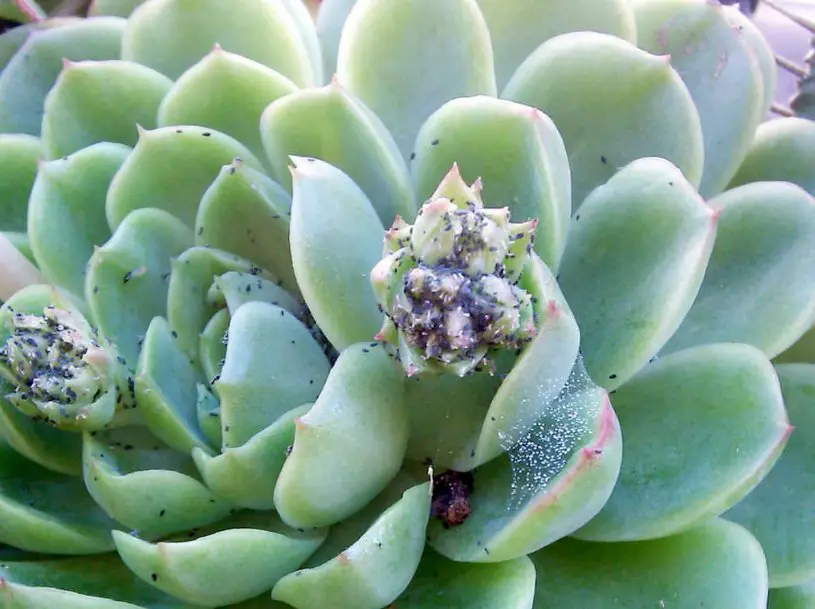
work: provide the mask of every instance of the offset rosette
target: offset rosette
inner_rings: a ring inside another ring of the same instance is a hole
[[[25,415],[65,430],[93,431],[133,421],[129,413],[135,408],[134,380],[125,360],[111,343],[86,321],[83,315],[55,292],[53,302],[39,302],[52,291],[44,286],[34,286],[19,293],[0,310],[0,329],[5,340],[0,347],[0,373],[15,389],[5,398]]]
[[[385,236],[384,258],[372,269],[371,277],[378,303],[386,318],[377,338],[397,346],[399,357],[408,376],[429,372],[452,372],[460,376],[492,366],[491,356],[501,349],[519,350],[536,336],[537,317],[534,297],[520,285],[521,275],[532,253],[537,220],[514,224],[510,222],[510,210],[485,208],[481,199],[479,181],[467,186],[455,165],[419,212],[415,224],[409,225],[399,216]]]

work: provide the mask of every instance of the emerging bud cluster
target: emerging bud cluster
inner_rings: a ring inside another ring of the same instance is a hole
[[[7,396],[8,400],[24,414],[61,428],[75,430],[97,430],[109,425],[118,411],[135,408],[134,380],[126,373],[123,359],[116,355],[112,346],[100,344],[99,339],[81,315],[69,310],[50,305],[45,307],[42,315],[13,312],[6,318],[6,332],[11,334],[0,349],[0,374],[15,386],[15,392]]]
[[[521,275],[531,253],[537,220],[512,225],[508,208],[490,209],[484,207],[480,195],[480,182],[467,186],[455,166],[421,209],[413,226],[398,217],[386,234],[384,257],[372,270],[371,278],[379,304],[386,317],[378,338],[397,345],[400,359],[409,376],[428,371],[450,371],[462,376],[478,368],[490,365],[489,353],[498,349],[519,349],[536,335],[536,319],[533,297],[519,286]]]

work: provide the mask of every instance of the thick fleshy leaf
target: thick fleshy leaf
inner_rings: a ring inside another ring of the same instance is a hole
[[[778,71],[778,66],[775,59],[775,53],[768,38],[758,26],[756,21],[740,10],[736,5],[722,7],[735,28],[744,39],[755,58],[762,75],[763,93],[762,107],[765,113],[770,111],[776,93],[779,78]]]
[[[81,435],[74,433],[65,433],[42,421],[36,421],[22,413],[3,397],[13,392],[13,388],[0,378],[0,441],[4,440],[12,448],[25,457],[50,470],[68,475],[80,475],[82,470],[81,459]]]
[[[378,310],[369,273],[381,258],[384,228],[374,208],[366,196],[347,174],[325,162],[312,158],[295,157],[292,212],[290,234],[292,258],[298,285],[311,313],[329,341],[340,351],[351,344],[371,340],[381,326],[383,316]]]
[[[194,2],[170,0],[153,0],[137,8],[130,16],[122,42],[122,58],[151,67],[175,80],[209,53],[216,44],[229,51],[266,65],[301,86],[314,85],[318,77],[296,22],[284,4],[276,0],[251,0],[225,4],[219,0],[199,0]]]
[[[551,268],[556,269],[565,246],[571,211],[571,187],[569,163],[563,140],[551,120],[537,109],[512,102],[480,96],[452,100],[441,107],[423,125],[418,135],[411,169],[419,200],[427,200],[455,163],[468,184],[480,177],[484,185],[481,197],[486,207],[498,208],[508,206],[514,223],[538,219],[534,249]]]
[[[195,609],[190,605],[170,597],[153,587],[143,583],[124,565],[116,554],[104,554],[97,556],[14,562],[7,562],[0,567],[0,606],[7,609]]]
[[[105,337],[113,342],[130,365],[135,367],[147,329],[153,318],[165,314],[168,289],[167,277],[171,267],[170,260],[192,246],[192,231],[177,218],[169,213],[156,208],[141,208],[130,213],[117,228],[113,236],[102,247],[95,250],[88,264],[85,287],[86,299],[97,327]]]
[[[379,116],[392,135],[403,155],[407,157],[411,153],[418,130],[432,112],[451,99],[474,95],[496,95],[493,56],[487,26],[475,0],[449,0],[443,3],[432,0],[417,0],[395,4],[389,0],[360,0],[353,8],[344,26],[338,54],[337,74],[340,82]]]
[[[320,0],[316,21],[316,26],[322,53],[323,63],[323,69],[325,77],[329,77],[335,73],[337,68],[337,57],[343,28],[347,19],[357,0]]]
[[[56,28],[33,31],[25,43],[0,74],[0,133],[25,133],[39,136],[46,96],[56,81],[63,67],[63,58],[74,61],[118,59],[121,41],[125,26],[125,20],[114,17],[98,17],[91,19],[79,20]]]
[[[763,123],[757,130],[752,146],[729,186],[731,188],[754,182],[771,181],[787,181],[796,184],[815,197],[815,122],[797,117],[777,119]]]
[[[105,15],[123,17],[129,17],[132,12],[139,6],[149,0],[92,0],[87,13],[91,16],[100,16]]]
[[[484,564],[456,562],[447,559],[427,548],[416,573],[407,589],[394,603],[400,609],[448,609],[452,607],[477,607],[481,609],[532,609],[536,576],[534,565],[527,556],[503,562]]]
[[[477,0],[488,25],[494,53],[496,77],[499,90],[503,88],[521,63],[545,41],[560,34],[577,31],[593,31],[610,34],[633,43],[637,40],[637,33],[633,15],[628,3],[624,0],[516,0],[510,3],[500,0]]]
[[[801,585],[792,587],[771,589],[769,595],[768,609],[815,609],[815,580]]]
[[[461,526],[446,528],[446,523],[435,519],[429,526],[429,544],[438,552],[453,560],[467,562],[500,562],[526,555],[571,533],[585,524],[599,511],[610,495],[619,471],[622,447],[619,425],[606,391],[592,383],[579,364],[560,396],[542,408],[536,425],[523,437],[514,441],[508,452],[474,471],[473,491],[469,498],[471,513]]]
[[[574,535],[579,538],[600,541],[629,541],[663,537],[685,530],[730,508],[750,492],[774,465],[785,445],[791,431],[777,377],[770,363],[760,351],[745,344],[716,344],[693,348],[667,356],[653,363],[615,392],[613,398],[626,442],[620,475],[611,497],[596,518]]]
[[[668,353],[692,346],[714,342],[744,342],[760,348],[771,358],[787,349],[810,328],[815,312],[815,199],[797,186],[787,183],[760,182],[729,190],[708,202],[720,215],[715,246],[698,296],[683,323],[663,350]]]
[[[565,540],[531,556],[538,572],[535,600],[535,607],[572,607],[584,609],[615,609],[619,607],[652,607],[657,608],[714,607],[718,609],[765,609],[767,605],[767,571],[761,547],[752,536],[739,526],[722,520],[715,520],[682,534],[658,540],[630,543],[591,543],[574,540]]]
[[[0,183],[0,231],[26,231],[28,201],[37,173],[38,162],[42,157],[40,140],[32,136],[21,134],[0,134],[0,165],[3,169],[3,179]]]
[[[333,165],[347,174],[364,192],[375,208],[383,225],[389,226],[397,214],[410,221],[416,212],[407,166],[391,136],[377,116],[351,95],[335,80],[326,87],[304,90],[276,101],[267,108],[261,119],[261,131],[264,147],[276,179],[291,190],[290,156],[314,157]]]
[[[111,184],[107,199],[106,212],[109,225],[114,230],[132,210],[144,207],[153,207],[163,209],[177,216],[189,226],[194,227],[197,210],[202,197],[223,166],[240,157],[249,167],[262,171],[261,163],[241,143],[227,135],[207,128],[196,126],[178,126],[139,131],[139,141]]]
[[[639,47],[653,54],[671,56],[671,64],[680,75],[692,96],[700,117],[705,145],[705,164],[699,191],[706,198],[720,193],[732,178],[750,146],[754,132],[770,108],[765,104],[762,72],[751,46],[725,11],[718,4],[680,0],[634,0],[631,5],[636,16],[637,42]]]
[[[217,607],[250,599],[270,589],[285,575],[293,571],[309,557],[325,539],[326,532],[322,530],[299,532],[285,526],[276,515],[268,512],[250,512],[236,515],[214,527],[200,531],[187,540],[172,540],[152,544],[122,532],[113,532],[116,547],[125,564],[140,578],[172,596],[203,607]]]
[[[160,103],[172,85],[172,81],[152,69],[130,62],[112,60],[98,61],[67,62],[58,79],[45,100],[42,133],[44,147],[49,158],[53,159],[65,156],[98,142],[115,142],[134,147],[138,138],[137,125],[149,129],[156,128],[156,113]]]
[[[525,349],[503,381],[492,399],[471,460],[470,467],[482,464],[511,449],[516,443],[523,442],[528,433],[539,423],[539,418],[559,399],[571,376],[579,353],[580,333],[576,322],[552,274],[539,258],[534,257],[524,271],[520,285],[542,304],[539,315],[537,335]]]
[[[609,389],[619,386],[632,376],[662,348],[681,323],[696,297],[710,257],[716,233],[716,214],[699,196],[680,170],[664,159],[649,158],[635,161],[623,169],[590,195],[574,217],[560,272],[560,285],[573,310],[582,334],[582,344],[587,370],[596,382]]]
[[[331,606],[337,609],[379,609],[394,601],[408,586],[419,564],[425,544],[425,532],[430,511],[431,495],[431,483],[423,483],[405,491],[401,499],[388,508],[359,539],[337,556],[319,566],[294,572],[279,581],[272,593],[273,598],[287,603],[298,609],[309,609],[320,606],[326,599],[331,599]]]
[[[77,17],[53,17],[37,22],[33,22],[17,26],[7,30],[0,35],[0,72],[1,74],[12,58],[24,44],[32,33],[36,31],[58,27],[66,24],[75,22],[81,19]]]
[[[108,189],[114,176],[132,150],[121,144],[99,142],[66,158],[42,163],[31,194],[28,211],[28,233],[31,247],[39,267],[48,280],[80,296],[84,295],[85,281],[84,271],[95,247],[103,245],[112,234],[105,218],[105,202]]]
[[[81,478],[69,476],[46,470],[21,456],[4,443],[0,441],[0,541],[26,551],[54,554],[92,554],[108,551],[114,546],[109,533],[117,525],[104,514],[87,493]]]
[[[162,103],[158,115],[158,124],[162,126],[182,125],[187,124],[204,126],[218,130],[245,144],[258,158],[263,159],[263,150],[258,125],[264,109],[275,100],[292,93],[298,88],[292,81],[267,66],[242,56],[225,51],[218,47],[181,75]],[[212,95],[213,89],[218,89],[219,95]]]
[[[291,259],[289,233],[291,198],[279,185],[260,172],[248,167],[242,161],[234,161],[229,165],[223,167],[201,200],[196,219],[196,244],[209,246],[233,253],[251,261],[274,274],[281,281],[280,286],[295,295],[299,295]]]
[[[571,165],[573,208],[577,210],[590,192],[632,161],[645,157],[661,157],[675,164],[693,185],[698,185],[702,175],[704,151],[700,119],[689,92],[667,58],[654,56],[614,36],[591,32],[574,32],[550,39],[530,55],[518,69],[501,94],[504,98],[537,107],[553,120],[564,140]]]
[[[237,448],[223,448],[220,455],[213,457],[198,448],[193,450],[193,457],[205,483],[215,495],[237,506],[257,510],[274,510],[274,487],[287,456],[288,448],[293,444],[296,419],[306,414],[312,405],[306,404],[286,413],[271,425]]]
[[[223,441],[224,448],[241,446],[293,408],[315,400],[324,384],[331,368],[330,362],[306,326],[283,308],[265,302],[249,302],[240,307],[233,313],[229,327],[225,362],[219,378],[213,385],[220,398]]]
[[[815,500],[815,474],[811,467],[812,450],[815,445],[815,406],[811,398],[815,392],[815,366],[807,364],[777,366],[785,403],[791,423],[795,428],[779,460],[759,486],[723,516],[742,525],[754,534],[763,547],[767,560],[771,587],[799,585],[815,577],[815,536],[813,524],[815,516],[810,508]]]
[[[222,437],[220,415],[220,405],[217,398],[207,385],[200,383],[197,385],[198,397],[196,408],[199,427],[211,446],[221,446],[222,442]],[[199,453],[207,454],[198,447],[193,449],[193,457]]]
[[[196,471],[190,458],[169,448],[142,428],[124,428],[106,437],[84,434],[83,451],[84,480],[89,493],[110,517],[145,538],[156,538],[210,524],[224,517],[232,507],[218,499],[195,477]]]
[[[201,335],[210,320],[218,311],[217,303],[209,300],[214,278],[230,272],[253,275],[260,279],[275,281],[275,277],[256,267],[252,262],[218,249],[196,246],[188,250],[173,261],[167,304],[167,318],[177,344],[192,364],[199,366],[201,357],[199,351]],[[259,295],[253,289],[251,283],[246,283],[250,288],[249,295]]]
[[[475,448],[491,402],[501,384],[501,377],[483,372],[477,372],[461,378],[451,374],[432,375],[406,385],[406,400],[410,431],[406,457],[412,461],[432,463],[439,472],[448,469],[467,471],[474,467]]]
[[[357,511],[384,489],[400,468],[407,444],[408,427],[402,371],[391,359],[383,346],[372,347],[365,343],[350,346],[343,351],[331,370],[324,388],[309,412],[298,420],[293,448],[283,468],[275,490],[275,504],[282,518],[290,525],[304,527],[325,526],[338,522]]]
[[[212,451],[198,425],[197,409],[199,373],[178,344],[176,334],[164,318],[156,316],[148,327],[139,359],[135,387],[138,409],[144,423],[155,435],[169,446],[187,455],[195,446],[203,450]]]
[[[282,4],[291,17],[303,43],[313,71],[313,85],[318,86],[325,83],[326,78],[323,67],[321,50],[314,17],[311,11],[312,6],[308,0],[282,0]]]

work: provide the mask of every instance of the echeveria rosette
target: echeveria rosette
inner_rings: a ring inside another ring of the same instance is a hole
[[[92,19],[54,24],[25,41],[0,75],[0,126],[34,135],[3,135],[0,153],[13,171],[3,229],[0,283],[8,303],[40,294],[30,313],[40,315],[60,295],[131,369],[135,397],[130,419],[87,431],[57,428],[0,398],[0,541],[32,552],[75,555],[57,563],[26,555],[6,562],[0,599],[14,607],[313,607],[329,598],[339,607],[437,607],[440,598],[466,606],[528,609],[549,604],[608,606],[610,596],[634,604],[719,602],[738,609],[773,602],[805,597],[813,576],[805,516],[807,435],[790,429],[806,426],[808,364],[771,366],[768,357],[793,362],[811,352],[813,203],[806,164],[783,160],[807,152],[809,122],[791,123],[752,135],[775,81],[772,57],[749,21],[702,1],[514,2],[409,0],[395,9],[389,0],[328,0],[320,13],[318,34],[298,1],[252,0],[233,10],[214,0],[96,0]],[[795,489],[783,506],[774,500],[778,489]],[[482,316],[472,331],[463,320],[474,312]],[[16,382],[2,379],[3,395],[15,393]],[[85,569],[99,575],[91,581],[71,576]]]

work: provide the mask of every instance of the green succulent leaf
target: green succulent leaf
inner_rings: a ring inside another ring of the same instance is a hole
[[[521,284],[541,303],[538,324],[537,335],[518,358],[494,395],[480,432],[470,466],[480,465],[498,456],[526,437],[543,413],[559,399],[569,380],[578,357],[580,334],[577,324],[552,274],[539,258],[534,257],[524,271]]]
[[[104,437],[84,434],[82,453],[85,485],[93,498],[111,517],[144,538],[158,538],[210,524],[226,516],[231,506],[217,499],[195,476],[197,472],[190,458],[169,448],[142,428],[124,428]]]
[[[14,392],[13,388],[0,378],[0,441],[4,441],[13,449],[28,459],[49,470],[68,475],[80,475],[82,470],[81,459],[81,435],[73,433],[67,433],[41,421],[37,421],[21,412],[3,397]]]
[[[113,548],[110,531],[117,527],[87,493],[81,478],[62,474],[47,470],[24,458],[4,443],[0,441],[0,543],[5,543],[30,552],[69,555],[93,554],[107,551]]]
[[[687,86],[699,112],[705,144],[705,164],[699,191],[706,199],[724,190],[747,152],[756,129],[770,108],[764,104],[764,91],[762,71],[750,44],[727,13],[718,4],[677,0],[634,0],[631,5],[636,17],[637,39],[639,47],[653,54],[670,56],[672,65]]]
[[[290,190],[293,180],[290,171],[290,156],[316,157],[342,170],[360,187],[374,206],[383,225],[389,225],[397,215],[412,220],[416,212],[407,166],[391,136],[377,116],[343,88],[336,79],[324,87],[300,91],[272,103],[264,112],[261,121],[261,131],[264,147],[276,179]]]
[[[786,181],[798,185],[815,197],[815,122],[797,117],[790,117],[768,121],[758,127],[753,144],[728,187],[732,189],[749,183],[767,181]]]
[[[299,532],[284,525],[276,514],[266,512],[249,512],[236,515],[212,527],[183,538],[165,541],[153,544],[122,532],[114,532],[113,537],[122,560],[140,579],[173,596],[202,607],[217,607],[247,600],[269,590],[285,575],[293,571],[311,555],[325,539],[326,530]],[[213,582],[224,582],[214,587]]]
[[[225,360],[219,379],[213,385],[220,398],[223,442],[225,447],[237,447],[243,445],[255,435],[268,427],[293,408],[316,399],[328,376],[331,366],[326,356],[305,325],[281,307],[262,302],[253,302],[242,305],[232,315],[228,331],[228,342]]]
[[[470,183],[479,178],[483,181],[482,198],[486,207],[509,207],[514,222],[538,219],[534,249],[545,263],[554,269],[558,266],[565,245],[571,210],[571,188],[569,162],[562,138],[551,120],[538,110],[524,105],[482,96],[451,100],[429,117],[418,133],[411,170],[419,198],[424,201],[432,195],[453,164],[457,164],[465,182]]]
[[[325,526],[338,522],[354,513],[375,497],[399,471],[405,452],[409,427],[404,399],[403,373],[383,347],[360,343],[346,348],[335,363],[317,400],[307,414],[296,421],[296,432],[292,451],[283,467],[275,489],[275,505],[282,518],[292,526],[306,527]]]
[[[225,4],[219,0],[178,1],[174,0],[153,0],[138,7],[129,18],[122,42],[122,58],[145,65],[176,79],[207,55],[217,43],[226,50],[268,66],[300,86],[309,86],[316,83],[319,77],[296,22],[285,3],[272,0],[254,0]]]
[[[779,460],[754,491],[723,516],[728,519],[741,524],[755,536],[761,544],[767,559],[771,587],[796,586],[815,578],[815,536],[811,535],[813,514],[809,508],[815,496],[815,477],[810,466],[812,446],[815,441],[815,411],[812,400],[815,389],[815,366],[807,364],[791,364],[776,367],[791,425],[795,426],[790,439]]]
[[[175,332],[164,317],[154,317],[145,335],[135,380],[135,388],[138,410],[144,423],[150,431],[169,446],[187,455],[195,447],[211,452],[206,438],[198,425],[197,406],[199,373],[177,343]]]
[[[742,37],[755,58],[762,76],[763,94],[762,107],[765,113],[770,111],[776,94],[779,77],[774,48],[770,44],[769,40],[751,17],[734,6],[725,6],[723,9],[728,19]]]
[[[535,600],[535,607],[579,607],[583,609],[610,609],[620,607],[715,607],[719,609],[764,609],[767,605],[767,571],[761,547],[751,535],[738,525],[717,519],[681,534],[657,540],[629,543],[591,543],[566,539],[531,556],[538,573]]]
[[[560,396],[541,409],[537,423],[523,438],[514,441],[506,453],[473,471],[473,490],[469,497],[471,514],[460,526],[448,527],[446,521],[434,518],[429,527],[428,542],[433,549],[452,560],[467,562],[501,562],[531,553],[575,531],[597,514],[612,492],[620,467],[622,444],[618,422],[605,390],[594,385],[579,364]]]
[[[275,422],[256,434],[244,444],[235,448],[223,448],[221,454],[214,457],[197,448],[193,450],[193,457],[205,483],[215,495],[234,505],[255,510],[274,510],[274,488],[287,456],[288,449],[294,442],[296,420],[307,413],[313,404],[309,403],[286,412]]]
[[[636,42],[637,34],[633,13],[627,2],[621,0],[525,0],[508,3],[501,0],[477,0],[488,25],[495,59],[498,88],[502,89],[522,62],[545,41],[563,33],[579,31],[593,31],[610,34],[632,43]]]
[[[92,0],[88,12],[89,16],[98,16],[109,15],[107,16],[129,17],[136,8],[149,0]]]
[[[128,214],[112,236],[102,247],[95,249],[87,268],[85,288],[86,299],[98,328],[107,338],[115,343],[123,356],[134,366],[137,361],[145,333],[153,318],[165,314],[168,289],[167,275],[170,271],[170,260],[192,246],[193,239],[192,232],[183,222],[169,213],[157,208],[141,208]]]
[[[289,234],[291,199],[281,186],[262,173],[251,168],[241,161],[236,160],[223,168],[204,194],[199,206],[196,219],[196,245],[204,245],[234,253],[273,273],[281,282],[280,286],[295,295],[300,295],[294,274],[289,243]]]
[[[801,585],[785,588],[779,588],[771,589],[769,595],[768,609],[813,609],[815,606],[815,580]]]
[[[158,124],[162,126],[185,125],[200,125],[215,129],[232,137],[246,145],[259,158],[263,159],[263,149],[258,125],[264,109],[275,100],[295,92],[298,88],[292,81],[267,66],[237,54],[227,52],[217,45],[214,50],[180,76],[162,103],[158,113]],[[219,95],[213,95],[212,90],[217,90]]]
[[[97,142],[113,142],[134,146],[138,140],[137,124],[146,129],[156,128],[156,113],[162,99],[170,89],[172,82],[160,73],[135,63],[116,60],[98,61],[67,62],[55,84],[45,99],[42,126],[42,140],[49,159],[64,157]]]
[[[294,178],[290,241],[294,270],[300,290],[314,318],[328,340],[339,351],[354,343],[371,340],[380,328],[381,320],[370,279],[371,271],[381,257],[384,228],[371,202],[347,174],[325,162],[312,158],[293,157],[296,168],[292,170]]]
[[[527,556],[502,562],[485,564],[456,562],[447,559],[428,548],[423,556],[418,569],[408,588],[394,603],[400,609],[447,609],[451,607],[477,607],[481,609],[532,609],[534,596],[536,575],[533,563]]]
[[[491,402],[502,382],[499,375],[486,372],[475,372],[464,377],[448,374],[434,375],[407,384],[405,401],[410,424],[410,431],[406,458],[418,462],[430,462],[440,471],[447,469],[466,472],[474,467],[475,448]]]
[[[28,202],[37,174],[39,161],[42,157],[42,150],[40,140],[32,136],[21,134],[0,134],[0,164],[3,168],[3,179],[0,183],[0,230],[7,231],[26,231]]]
[[[809,330],[815,315],[815,199],[796,185],[778,182],[760,182],[732,189],[710,200],[708,204],[720,214],[715,246],[698,296],[683,323],[665,347],[664,354],[692,346],[714,342],[744,342],[760,348],[771,358],[787,349]]]
[[[198,366],[201,362],[199,351],[201,336],[210,320],[219,310],[217,299],[210,299],[214,278],[231,272],[252,275],[257,279],[275,281],[275,277],[257,267],[249,261],[224,251],[208,247],[196,246],[186,251],[170,263],[172,267],[167,304],[167,318],[178,346],[193,365]],[[260,295],[251,283],[243,283],[251,288],[248,295]]]
[[[600,512],[586,527],[575,533],[578,538],[596,541],[630,541],[661,537],[680,532],[723,512],[745,497],[772,468],[785,446],[791,431],[777,377],[770,363],[760,351],[745,344],[715,344],[693,348],[658,359],[614,393],[613,398],[626,442],[620,475],[611,497]]]
[[[118,59],[126,21],[115,17],[98,17],[98,18],[78,20],[55,28],[39,30],[31,33],[27,40],[0,74],[0,133],[24,133],[34,135],[40,134],[46,96],[56,81],[63,67],[63,58],[73,61]]]
[[[697,186],[702,176],[704,147],[699,116],[689,92],[666,58],[654,56],[615,36],[591,32],[574,32],[556,37],[544,43],[525,60],[502,92],[501,97],[539,108],[553,120],[564,140],[571,165],[573,209],[578,209],[591,190],[606,182],[621,168],[640,158],[657,157],[666,159],[678,167],[692,185]]]
[[[609,389],[617,387],[630,378],[660,350],[680,325],[696,297],[710,257],[716,233],[716,214],[699,196],[680,170],[664,159],[648,158],[632,162],[591,194],[574,217],[569,240],[560,271],[560,286],[573,309],[582,334],[582,344],[587,370],[596,382]]]
[[[222,438],[220,414],[220,405],[218,399],[206,384],[197,384],[198,396],[196,407],[199,427],[211,446],[222,446]],[[207,454],[202,450],[197,447],[193,449],[193,458],[200,453]]]
[[[77,17],[52,17],[40,21],[23,24],[7,30],[0,35],[0,72],[1,74],[12,58],[34,32],[60,27],[67,24],[78,22],[81,19]]]
[[[28,205],[28,236],[38,266],[47,279],[78,296],[85,294],[85,270],[95,248],[105,243],[112,236],[104,214],[107,192],[112,180],[132,150],[121,144],[99,143],[82,150],[67,158],[41,163]]]
[[[395,4],[387,0],[360,0],[354,7],[345,23],[338,53],[337,75],[341,83],[379,116],[392,135],[404,157],[410,156],[418,130],[432,112],[451,99],[474,95],[497,95],[493,58],[488,28],[475,0],[450,0],[441,3],[433,0],[417,0]]]
[[[291,17],[303,43],[313,71],[313,85],[318,86],[325,83],[325,74],[323,68],[321,47],[314,18],[313,18],[310,5],[302,0],[282,0],[282,4]]]
[[[196,609],[192,606],[170,597],[153,587],[143,583],[124,565],[116,554],[102,554],[97,556],[77,557],[33,561],[7,562],[0,569],[0,606],[7,609]]]
[[[337,59],[343,28],[347,19],[357,0],[321,0],[316,19],[316,27],[321,49],[324,75],[329,76],[335,74],[337,69]]]
[[[303,305],[281,286],[256,272],[243,272],[229,271],[215,278],[207,296],[215,306],[223,306],[227,309],[220,309],[216,315],[224,311],[227,315],[234,314],[237,309],[248,302],[264,302],[280,307],[298,318],[303,316]]]
[[[239,157],[251,168],[262,171],[262,166],[246,147],[229,136],[207,128],[196,126],[178,126],[174,127],[161,127],[154,130],[140,130],[138,142],[111,184],[107,199],[106,212],[108,222],[112,229],[116,228],[131,211],[144,207],[153,207],[165,210],[175,215],[189,226],[194,227],[197,210],[202,197],[223,166]]]
[[[337,556],[319,566],[294,572],[279,581],[272,592],[273,599],[283,601],[298,609],[311,609],[319,606],[328,598],[336,609],[379,609],[394,601],[408,586],[419,564],[425,544],[425,531],[430,510],[431,494],[431,483],[423,483],[406,490],[401,499],[388,508],[359,539]]]

